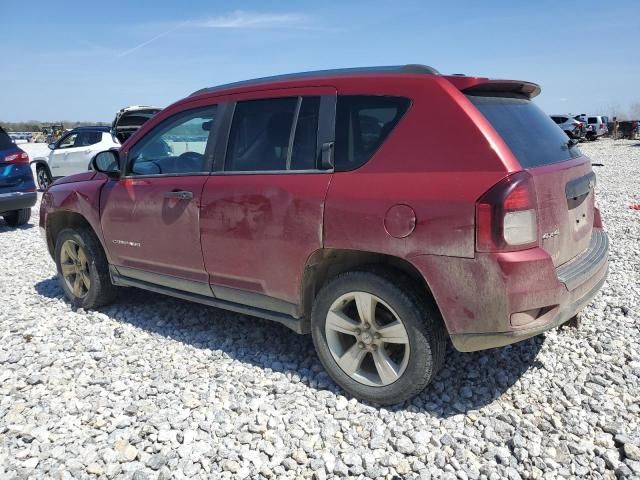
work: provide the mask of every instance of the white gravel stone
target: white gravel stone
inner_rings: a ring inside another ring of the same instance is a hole
[[[640,476],[640,327],[640,212],[628,206],[640,203],[640,147],[637,141],[613,141],[605,139],[580,146],[593,160],[598,178],[596,199],[611,241],[609,278],[599,294],[583,312],[580,328],[561,328],[506,348],[468,354],[448,350],[445,366],[431,386],[410,403],[381,409],[348,398],[332,383],[320,365],[309,337],[300,337],[280,325],[132,289],[122,290],[119,301],[96,312],[71,309],[55,279],[55,268],[38,233],[37,208],[28,227],[13,230],[0,221],[0,478],[201,478],[395,478],[607,478]]]

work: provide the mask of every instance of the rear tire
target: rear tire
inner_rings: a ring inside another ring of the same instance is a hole
[[[93,232],[89,228],[79,227],[74,229],[70,228],[62,230],[57,237],[55,249],[55,261],[58,273],[58,279],[67,297],[74,307],[88,309],[96,308],[112,302],[117,294],[117,289],[111,282],[109,274],[109,266],[101,244]]]
[[[7,224],[12,227],[16,227],[21,226],[25,224],[29,221],[31,214],[31,208],[26,208],[3,214],[3,217]]]
[[[36,177],[39,189],[44,192],[52,182],[51,176],[45,167],[39,164],[36,168]]]
[[[356,397],[373,403],[386,405],[398,403],[412,398],[426,387],[443,364],[446,348],[445,331],[437,308],[420,293],[411,281],[401,274],[393,275],[383,271],[355,271],[339,275],[319,292],[312,309],[311,330],[314,344],[321,362],[334,381],[347,392]],[[363,316],[373,319],[369,323]]]

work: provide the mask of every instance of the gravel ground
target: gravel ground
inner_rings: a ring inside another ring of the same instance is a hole
[[[28,227],[12,231],[0,219],[0,478],[318,478],[344,477],[363,478],[591,478],[640,477],[640,212],[628,207],[640,201],[640,146],[639,142],[601,140],[581,147],[593,160],[598,177],[598,203],[611,238],[610,275],[601,292],[584,312],[581,328],[563,328],[509,347],[465,355],[449,349],[446,365],[429,388],[409,404],[381,409],[344,397],[323,371],[309,339],[272,323],[131,289],[123,291],[120,302],[97,312],[74,311],[64,299],[54,276],[55,270],[37,231],[37,211]]]

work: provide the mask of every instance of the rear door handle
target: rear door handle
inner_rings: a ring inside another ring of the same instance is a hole
[[[191,200],[193,197],[193,193],[189,191],[171,191],[165,193],[165,198],[169,198],[183,200]]]

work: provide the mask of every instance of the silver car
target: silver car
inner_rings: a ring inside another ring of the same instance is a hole
[[[591,141],[595,140],[599,137],[605,135],[608,131],[608,127],[604,117],[600,116],[588,116],[585,114],[581,114],[574,117],[573,118],[578,121],[586,123],[586,138]]]

